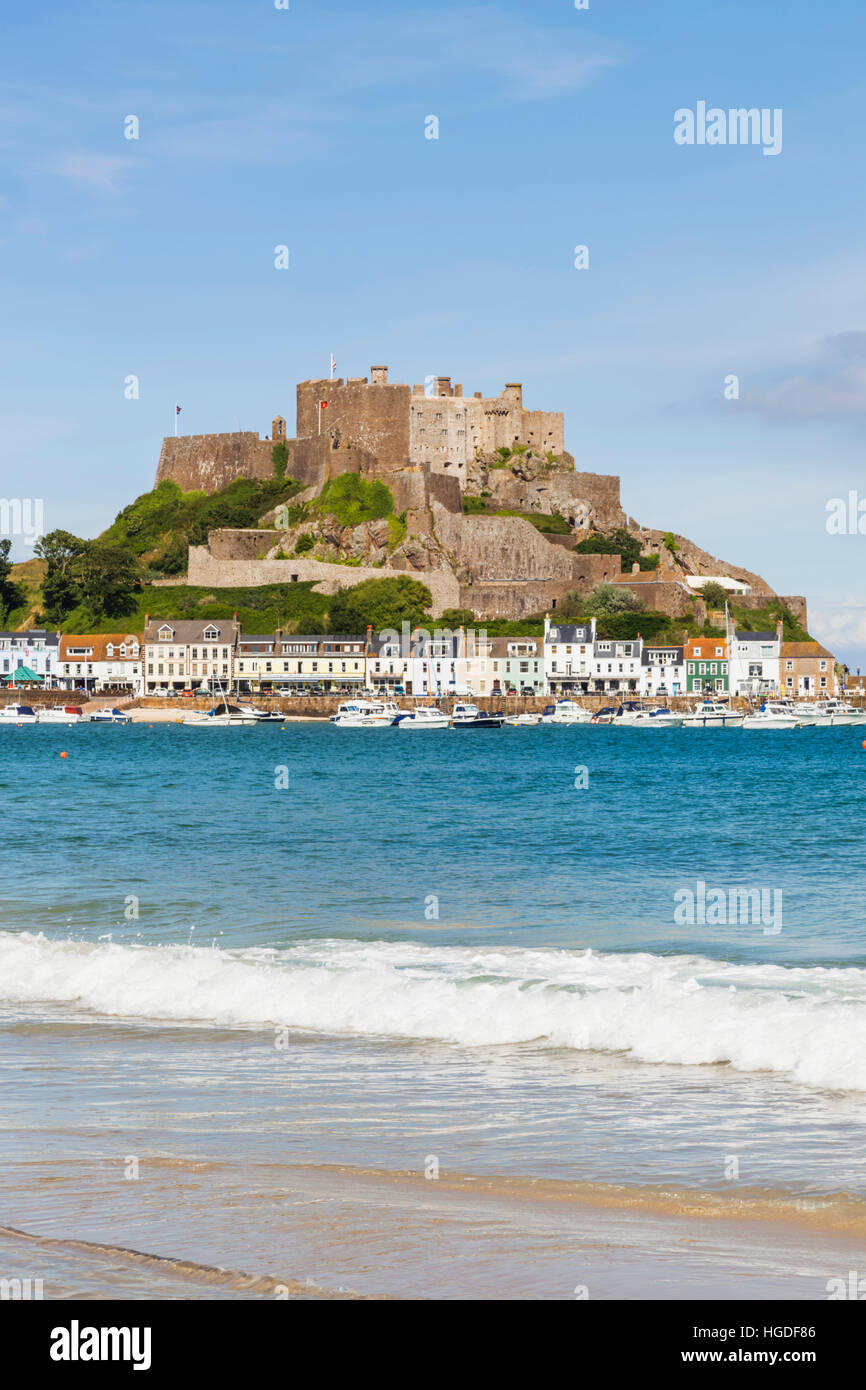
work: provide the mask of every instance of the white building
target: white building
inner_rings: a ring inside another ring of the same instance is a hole
[[[650,698],[667,697],[684,693],[686,689],[686,677],[684,657],[684,650],[682,646],[667,646],[645,645],[641,655],[640,695]]]
[[[596,626],[594,617],[587,623],[576,625],[551,622],[549,615],[545,615],[544,632],[544,671],[546,680],[547,692],[553,695],[569,695],[588,691],[594,674],[593,660]]]
[[[143,693],[143,664],[141,639],[135,634],[114,633],[110,634],[63,634],[60,642],[59,671],[60,683],[67,689],[83,688],[92,691],[108,689],[122,689],[136,695]]]
[[[46,686],[54,686],[57,681],[60,643],[60,634],[44,630],[28,630],[17,632],[0,632],[0,678],[6,679],[22,668],[29,670],[42,677]]]
[[[754,632],[737,630],[730,638],[729,688],[734,695],[761,695],[781,692],[780,673],[780,658],[782,638],[782,623],[780,619],[775,631]]]

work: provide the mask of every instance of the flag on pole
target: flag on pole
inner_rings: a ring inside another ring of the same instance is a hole
[[[335,371],[337,366],[336,360],[333,354],[330,354],[330,379],[333,380]]]
[[[328,408],[328,402],[323,400],[319,400],[318,421],[318,433],[321,434],[322,411]]]

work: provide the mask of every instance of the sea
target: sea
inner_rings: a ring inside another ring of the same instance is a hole
[[[588,726],[422,731],[338,728],[325,721],[211,730],[171,723],[0,728],[3,870],[0,891],[0,1279],[36,1281],[44,1299],[172,1299],[827,1299],[854,1270],[866,1281],[866,744],[858,727],[781,731],[624,729]]]

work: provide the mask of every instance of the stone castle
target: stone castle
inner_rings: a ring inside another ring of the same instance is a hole
[[[348,471],[385,482],[394,497],[395,512],[405,520],[405,533],[394,537],[385,521],[343,529],[327,518],[305,519],[287,529],[274,513],[262,519],[258,530],[212,532],[206,546],[190,547],[188,582],[216,587],[311,581],[325,593],[365,580],[412,572],[432,589],[434,617],[449,607],[472,609],[479,618],[521,618],[553,608],[570,590],[588,590],[601,580],[639,587],[646,606],[680,617],[694,612],[695,600],[688,576],[726,576],[740,586],[739,603],[763,605],[774,593],[759,576],[717,560],[681,536],[674,554],[661,546],[662,534],[642,529],[621,509],[619,477],[579,471],[565,449],[563,413],[525,409],[521,383],[507,383],[499,396],[465,395],[462,386],[441,375],[414,386],[390,382],[386,366],[373,366],[369,377],[307,380],[297,385],[296,437],[287,438],[285,418],[275,417],[269,439],[252,432],[165,438],[155,480],[173,479],[185,490],[217,491],[239,477],[272,478],[274,445],[286,445],[286,474],[304,486],[293,502],[313,502],[329,480]],[[593,530],[605,532],[624,527],[640,538],[644,552],[662,555],[657,571],[623,575],[618,556],[576,553],[574,545]],[[560,534],[538,529],[531,517],[557,517]],[[805,600],[787,599],[805,624]]]

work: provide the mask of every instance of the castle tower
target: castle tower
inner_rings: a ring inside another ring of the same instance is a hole
[[[279,415],[272,420],[272,431],[271,438],[273,442],[284,442],[286,437],[286,422],[284,418]]]

